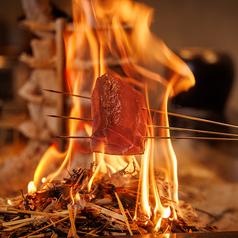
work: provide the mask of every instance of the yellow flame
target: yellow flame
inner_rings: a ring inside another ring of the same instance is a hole
[[[100,169],[105,168],[105,164],[104,161],[103,156],[102,154],[98,154],[94,153],[94,158],[96,157],[99,162],[98,163],[96,169],[93,174],[93,175],[88,183],[88,191],[90,191],[92,186],[92,183],[96,175]]]
[[[9,198],[8,201],[7,199],[8,204],[12,206],[13,204]]]
[[[32,180],[30,183],[29,181],[28,188],[28,193],[32,193],[36,192],[36,188],[34,183]]]
[[[140,89],[145,94],[148,109],[154,106],[166,113],[155,118],[148,114],[148,125],[157,122],[163,126],[169,126],[167,111],[167,106],[169,98],[184,90],[188,89],[195,84],[194,76],[186,64],[167,48],[163,41],[155,37],[149,30],[153,15],[153,9],[143,4],[131,1],[109,0],[73,0],[74,31],[66,30],[65,35],[66,61],[67,87],[69,91],[81,95],[90,95],[96,79],[100,74],[109,73],[119,77]],[[92,190],[93,182],[99,174],[111,174],[126,168],[128,172],[133,170],[134,164],[140,173],[140,178],[138,190],[137,207],[141,204],[141,211],[149,218],[154,217],[155,230],[159,229],[163,218],[169,217],[173,208],[173,202],[167,207],[162,204],[155,176],[155,161],[165,160],[165,166],[158,169],[163,172],[165,181],[168,182],[170,199],[178,203],[177,159],[170,140],[161,141],[162,153],[161,157],[155,157],[156,146],[154,140],[147,140],[145,153],[141,158],[141,165],[137,162],[134,156],[111,156],[98,153],[93,153],[93,159],[97,166],[87,186],[88,191]],[[59,168],[48,176],[45,181],[49,181],[61,175],[67,165],[69,169],[71,159],[74,155],[77,142],[69,139],[68,149],[64,153],[60,153],[53,147],[49,148],[43,157],[35,173],[34,184],[37,187],[41,178],[48,173],[43,171],[53,165],[52,158],[56,161],[63,161]],[[72,100],[72,108],[70,116],[75,117],[89,117],[87,111],[91,103],[75,97]],[[69,135],[76,135],[79,130],[85,130],[89,136],[92,132],[91,125],[82,121],[69,120]],[[162,136],[170,136],[169,130],[157,129],[158,134]],[[112,70],[113,66],[121,65],[123,77],[119,73]],[[147,136],[156,136],[154,128],[148,128]],[[177,213],[172,212],[174,220]],[[153,208],[151,200],[156,202]]]
[[[158,231],[161,225],[162,218],[159,218],[159,219],[156,225],[155,230],[156,231]]]
[[[77,192],[75,196],[75,203],[79,202],[81,199],[81,198],[78,192]]]
[[[92,127],[90,125],[86,124],[85,125],[85,130],[88,135],[91,136],[92,132]]]
[[[42,177],[44,177],[45,173],[49,172],[53,172],[51,171],[47,171],[47,168],[50,168],[55,162],[62,161],[62,160],[65,156],[65,153],[59,153],[53,144],[45,153],[37,167],[37,168],[34,175],[34,185],[36,188],[40,185],[39,183]],[[46,175],[47,177],[47,174]]]

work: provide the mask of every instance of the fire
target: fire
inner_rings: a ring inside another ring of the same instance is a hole
[[[188,89],[195,84],[194,76],[186,64],[167,48],[163,42],[152,34],[149,29],[153,14],[153,10],[145,5],[128,0],[123,1],[117,0],[93,0],[89,1],[79,0],[73,0],[73,12],[74,20],[73,31],[66,29],[65,35],[67,84],[70,92],[81,95],[90,96],[95,83],[96,78],[103,74],[108,73],[121,78],[136,87],[146,96],[147,108],[156,107],[164,112],[156,117],[149,113],[148,126],[157,123],[163,126],[169,126],[167,111],[167,105],[169,98],[184,90]],[[178,203],[177,159],[170,140],[161,140],[163,158],[157,158],[156,153],[157,147],[153,139],[148,139],[146,143],[146,150],[143,156],[110,156],[93,152],[92,159],[97,165],[93,175],[87,185],[87,190],[91,191],[96,174],[105,174],[109,176],[117,171],[125,168],[131,172],[135,166],[140,173],[140,178],[138,190],[137,209],[140,203],[142,211],[148,219],[153,219],[155,226],[155,231],[159,230],[163,218],[176,219],[176,213],[170,211],[174,210],[173,203],[169,205],[164,205],[161,200],[155,172],[162,172],[169,187],[169,196],[174,203]],[[57,171],[49,175],[44,183],[62,175],[66,165],[69,171],[71,159],[81,160],[80,142],[70,139],[67,152],[59,153],[54,146],[47,151],[39,165],[36,172],[33,185],[37,188],[41,179],[46,175],[44,171],[52,162],[53,157],[56,161],[63,160]],[[90,117],[90,100],[73,98],[71,116],[85,118]],[[87,122],[72,120],[69,124],[69,134],[73,136],[83,133],[91,134],[91,125]],[[170,137],[169,130],[160,129],[156,130],[152,127],[148,127],[147,135],[152,137],[156,135]],[[120,65],[123,72],[123,76],[112,70],[112,65]],[[163,160],[165,165],[157,168],[156,163]],[[155,205],[151,206],[153,200]]]
[[[33,193],[37,191],[33,181],[31,181],[28,185],[28,193]]]

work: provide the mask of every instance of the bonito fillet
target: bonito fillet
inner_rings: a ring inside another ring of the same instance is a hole
[[[147,111],[141,108],[146,106],[143,95],[143,94],[136,90],[120,79],[107,74],[105,74],[97,79],[96,84],[91,97],[91,108],[93,121],[91,141],[91,148],[93,152],[97,152],[115,155],[129,155],[144,154],[144,137],[146,134]]]

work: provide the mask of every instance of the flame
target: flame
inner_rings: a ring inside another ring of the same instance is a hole
[[[81,199],[81,198],[78,192],[77,192],[75,196],[75,203],[78,203]]]
[[[163,126],[169,126],[167,111],[167,106],[169,98],[184,90],[187,90],[195,84],[194,76],[186,64],[167,48],[165,44],[151,33],[149,29],[153,16],[153,9],[143,4],[127,0],[123,1],[117,0],[73,0],[73,14],[74,20],[73,31],[68,27],[65,32],[66,64],[67,85],[70,92],[81,95],[91,95],[97,77],[105,73],[111,74],[120,78],[137,87],[146,97],[147,107],[160,109],[163,113],[157,116],[148,115],[148,124],[158,123]],[[164,180],[168,183],[170,199],[178,203],[177,159],[170,140],[161,141],[163,154],[159,159],[156,155],[157,145],[153,139],[147,139],[145,154],[139,157],[141,163],[139,164],[134,156],[111,156],[100,153],[94,153],[92,159],[97,165],[87,186],[88,191],[91,191],[97,175],[106,173],[110,176],[117,171],[125,168],[129,171],[133,170],[134,166],[140,171],[140,177],[138,191],[137,210],[140,204],[143,213],[156,224],[155,231],[159,230],[162,219],[172,216],[176,220],[176,214],[173,210],[173,201],[170,206],[162,204],[155,174],[157,160],[165,161],[165,165],[158,168],[164,175]],[[63,153],[59,153],[54,146],[50,147],[40,162],[35,174],[33,185],[37,188],[42,177],[46,175],[45,168],[54,163],[52,157],[56,161],[63,161],[57,170],[47,176],[46,182],[62,175],[66,167],[70,166],[71,158],[75,157],[78,142],[70,139],[67,150]],[[81,99],[74,97],[72,101],[71,117],[89,117],[90,100]],[[86,131],[87,135],[91,135],[91,124],[86,122],[74,120],[69,122],[69,135],[73,136]],[[155,130],[156,135],[170,137],[170,130],[156,129],[147,127],[147,136],[155,136]],[[112,70],[112,66],[120,64],[124,77]],[[77,156],[77,161],[82,158]],[[155,206],[150,205],[154,202]]]
[[[62,160],[65,156],[66,153],[62,153],[58,152],[55,145],[53,144],[52,146],[48,148],[48,149],[41,159],[40,163],[39,163],[34,175],[34,181],[30,182],[28,186],[28,191],[31,191],[33,188],[35,192],[40,184],[40,180],[43,184],[44,183],[52,176],[52,174],[48,174],[52,171],[46,169],[50,169],[50,167],[59,161],[63,161]],[[43,176],[47,176],[47,178],[46,180],[45,178],[43,183],[42,179],[45,177]],[[53,172],[55,169],[55,167],[53,166]]]
[[[30,183],[29,181],[28,188],[28,193],[32,193],[36,192],[36,188],[33,181],[31,181]]]

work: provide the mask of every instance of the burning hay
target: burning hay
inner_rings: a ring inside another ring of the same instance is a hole
[[[118,171],[110,176],[99,174],[95,177],[93,183],[91,184],[96,167],[93,163],[90,169],[84,169],[80,168],[73,170],[69,177],[61,181],[52,181],[46,184],[43,189],[8,201],[9,205],[1,206],[1,232],[2,236],[15,237],[30,237],[36,234],[42,234],[36,237],[73,237],[93,235],[130,235],[154,233],[209,231],[216,230],[212,227],[207,225],[201,227],[201,221],[192,208],[187,204],[182,203],[178,206],[168,198],[168,187],[161,177],[157,178],[157,185],[160,189],[162,205],[169,207],[171,211],[177,213],[178,219],[173,219],[173,215],[169,215],[166,219],[159,220],[161,228],[157,229],[156,218],[153,213],[155,204],[152,200],[151,207],[151,217],[149,218],[141,212],[139,196],[141,192],[138,190],[139,174],[135,165],[133,171],[128,171],[127,167]],[[186,217],[186,220],[181,217]]]

